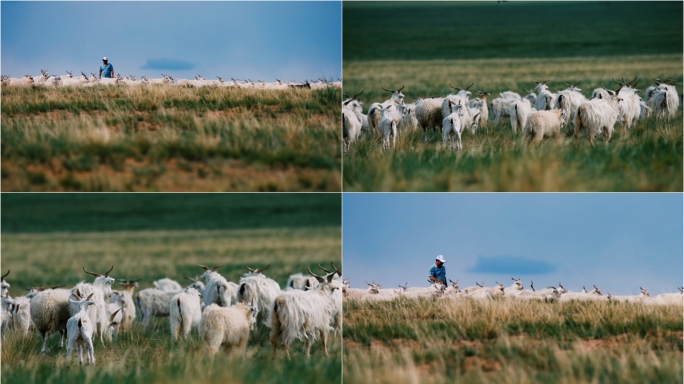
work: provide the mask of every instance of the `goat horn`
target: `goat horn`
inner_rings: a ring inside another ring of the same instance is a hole
[[[332,272],[324,268],[319,264],[321,263],[317,263],[317,266],[324,271],[329,274],[330,273]]]
[[[55,289],[60,288],[66,286],[66,284],[62,284],[64,285],[54,286],[50,287],[50,289]]]
[[[636,88],[636,87],[640,81],[640,78],[639,78],[636,83],[631,87],[635,88]]]
[[[396,92],[396,91],[384,88],[385,87],[380,87],[384,90],[390,92]]]
[[[103,275],[106,277],[108,277],[109,273],[113,270],[113,264],[110,269],[111,270],[109,270]]]
[[[113,322],[114,319],[116,315],[122,308],[121,306],[120,308],[115,311],[110,317],[110,323]]]
[[[250,270],[249,271],[254,273],[256,270],[254,269],[249,268],[247,265],[244,265],[246,269]]]
[[[452,86],[449,82],[449,85],[450,87],[459,91],[463,90],[462,89],[457,87]]]
[[[307,267],[310,274],[313,276],[321,283],[325,282],[325,279],[315,274],[311,271],[310,267]]]
[[[103,275],[101,275],[96,273],[90,272],[86,270],[85,269],[83,266],[83,271],[88,274],[90,274],[96,277],[99,277]]]
[[[355,99],[359,96],[365,91],[363,89],[361,92],[353,96],[352,99]]]
[[[191,281],[196,282],[197,282],[197,279],[192,278],[185,275],[181,275],[185,278]]]
[[[579,81],[575,84],[572,86],[575,87],[581,83],[581,80]]]
[[[216,266],[214,266],[211,268],[212,272],[214,272],[219,268],[223,266],[218,265]]]
[[[7,272],[7,273],[1,276],[1,280],[4,281],[5,277],[9,275],[10,271],[9,269]]]
[[[74,293],[70,294],[75,297],[78,301],[81,301],[82,300],[80,296],[78,294]]]
[[[203,265],[197,265],[197,266],[202,268],[206,271],[210,269],[209,268]]]
[[[331,262],[331,266],[332,266],[341,278],[342,274],[341,270],[336,267],[332,261]]]
[[[466,91],[468,91],[474,84],[475,83],[470,83],[472,84],[468,86],[465,90]]]
[[[350,98],[347,94],[343,93],[341,94],[346,98]]]
[[[256,273],[260,273],[265,270],[269,268],[271,264],[270,262],[266,267],[259,269],[256,270]]]

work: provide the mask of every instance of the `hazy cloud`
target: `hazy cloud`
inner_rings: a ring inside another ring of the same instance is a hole
[[[500,256],[478,256],[474,266],[468,267],[467,271],[473,273],[499,274],[520,275],[535,275],[552,273],[556,271],[556,266],[548,262],[534,259],[523,256],[515,256],[504,255]]]
[[[140,69],[157,70],[190,70],[195,68],[195,64],[186,61],[164,58],[159,59],[148,59],[146,63]]]

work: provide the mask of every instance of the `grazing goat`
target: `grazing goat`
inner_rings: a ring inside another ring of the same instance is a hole
[[[258,313],[258,309],[253,303],[249,305],[243,303],[239,303],[234,306],[225,308],[212,304],[206,307],[201,316],[199,329],[200,335],[206,346],[207,353],[213,356],[217,353],[221,345],[226,345],[229,349],[229,353],[232,348],[237,347],[237,351],[246,359],[246,348],[249,337],[250,330],[254,330],[257,322],[256,318]]]
[[[83,267],[84,272],[96,277],[92,284],[82,282],[76,285],[71,291],[79,296],[85,296],[94,293],[93,301],[96,305],[88,309],[89,315],[95,327],[96,334],[98,334],[103,345],[104,345],[104,338],[111,339],[111,334],[108,332],[109,328],[107,300],[108,300],[112,290],[111,289],[112,284],[116,279],[109,277],[109,273],[113,270],[113,266],[103,275],[88,271]],[[81,308],[77,305],[72,305],[70,308],[71,315],[75,315]]]
[[[560,129],[566,119],[566,115],[565,111],[555,109],[550,111],[538,111],[531,114],[527,122],[523,142],[527,144],[532,143],[540,143],[545,138],[555,138],[560,142]]]
[[[340,282],[333,279],[333,275],[329,274],[326,279],[322,281],[318,288],[306,291],[291,290],[281,293],[272,304],[271,315],[272,324],[270,338],[272,346],[272,354],[275,359],[277,345],[282,345],[289,359],[289,347],[295,339],[305,339],[307,357],[309,356],[311,343],[320,335],[325,356],[328,356],[327,347],[327,342],[331,318],[336,308],[335,291],[340,289]]]
[[[212,304],[216,304],[223,307],[227,307],[236,303],[237,303],[237,289],[238,285],[232,282],[227,281],[223,276],[215,271],[222,266],[215,266],[211,268],[201,265],[197,265],[206,271],[199,277],[205,279],[206,287],[203,293],[203,297],[205,306]]]
[[[597,133],[602,132],[607,143],[610,139],[614,128],[615,123],[618,119],[620,113],[618,103],[622,100],[616,96],[617,92],[610,91],[608,97],[603,99],[596,98],[581,104],[577,111],[575,119],[575,128],[574,135],[576,143],[582,130],[587,130],[588,141],[593,145],[593,138]]]
[[[392,92],[391,98],[381,103],[374,103],[369,107],[368,112],[369,127],[371,131],[378,130],[381,117],[382,110],[390,105],[396,105],[404,103],[404,94],[400,92],[404,88],[403,84],[402,87],[397,90],[393,90],[382,87],[382,89],[388,92]]]
[[[176,295],[169,301],[169,315],[171,334],[171,339],[175,340],[182,331],[183,338],[187,338],[190,333],[192,328],[197,328],[200,323],[202,311],[201,304],[202,295],[199,291],[193,288],[187,288]]]
[[[281,292],[279,284],[275,281],[260,273],[270,267],[270,264],[264,268],[258,269],[252,269],[245,265],[250,272],[242,276],[239,281],[238,302],[254,302],[259,311],[258,321],[264,323],[267,327],[271,325],[270,310],[273,302]]]
[[[94,294],[92,292],[87,298],[81,299],[77,294],[72,294],[77,300],[69,299],[72,304],[80,309],[75,315],[68,319],[67,324],[68,341],[66,353],[67,361],[69,358],[75,346],[79,355],[79,364],[83,364],[82,352],[86,349],[86,356],[89,364],[95,364],[94,349],[92,339],[94,329],[94,325],[91,320],[86,310],[88,306],[93,306],[97,305],[94,301],[90,301]]]

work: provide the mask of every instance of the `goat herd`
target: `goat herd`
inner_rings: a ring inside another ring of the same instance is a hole
[[[568,88],[551,93],[546,81],[533,81],[537,84],[535,90],[527,90],[524,96],[512,91],[503,92],[496,98],[487,103],[488,92],[478,92],[475,99],[470,100],[472,84],[464,89],[449,85],[458,92],[442,97],[420,98],[412,104],[405,104],[403,90],[404,86],[396,90],[381,88],[392,94],[388,100],[371,104],[366,115],[363,114],[362,103],[357,99],[364,91],[351,97],[346,95],[343,104],[343,132],[344,150],[348,152],[350,144],[359,139],[362,132],[377,132],[382,136],[383,148],[390,148],[390,142],[395,149],[397,134],[421,127],[425,133],[425,142],[429,142],[428,131],[441,130],[443,146],[450,139],[452,151],[455,143],[457,148],[462,150],[461,135],[466,127],[475,135],[476,130],[488,124],[490,108],[495,125],[504,117],[509,117],[513,133],[522,130],[524,143],[539,143],[545,138],[560,138],[560,129],[569,124],[573,124],[575,141],[581,132],[586,131],[589,142],[593,144],[593,138],[601,133],[607,143],[610,139],[616,122],[621,122],[623,129],[630,129],[637,119],[653,115],[665,118],[673,118],[678,111],[679,99],[673,80],[662,80],[654,78],[654,84],[645,90],[643,99],[637,94],[642,91],[636,88],[640,80],[636,78],[629,82],[612,79],[619,85],[619,89],[596,88],[588,100],[577,86],[581,81],[573,85],[564,83]]]
[[[387,301],[399,298],[428,298],[435,297],[456,299],[461,298],[470,298],[476,300],[486,300],[497,296],[523,300],[538,299],[536,300],[553,299],[561,302],[575,300],[589,300],[642,303],[649,305],[684,305],[684,287],[679,287],[679,293],[666,293],[655,296],[651,296],[647,290],[640,287],[641,293],[637,295],[613,296],[609,293],[605,296],[595,284],[594,289],[588,292],[584,286],[582,292],[567,291],[559,281],[558,287],[550,286],[543,289],[535,289],[533,282],[531,282],[530,290],[525,290],[520,279],[512,278],[513,283],[509,288],[498,282],[495,287],[485,287],[484,283],[468,287],[462,290],[459,286],[458,281],[449,280],[450,285],[446,286],[440,282],[433,283],[431,287],[423,287],[407,288],[407,284],[399,285],[399,289],[384,289],[374,281],[370,283],[366,282],[368,289],[358,289],[350,288],[347,280],[343,280],[343,290],[345,299],[352,299],[362,301]]]
[[[282,345],[289,359],[289,347],[295,339],[304,340],[308,357],[311,342],[320,337],[324,353],[328,357],[326,344],[330,330],[341,335],[342,315],[341,270],[331,263],[333,270],[328,270],[318,265],[326,273],[322,277],[310,271],[309,277],[300,273],[290,276],[285,289],[281,290],[278,283],[262,274],[270,265],[260,269],[249,268],[237,283],[228,281],[217,271],[221,266],[208,267],[199,265],[205,272],[198,278],[185,277],[193,283],[183,289],[177,281],[166,278],[154,282],[153,287],[134,292],[139,280],[115,279],[109,276],[113,268],[103,274],[83,271],[96,279],[91,283],[81,282],[70,289],[59,287],[32,287],[26,296],[11,298],[8,291],[10,284],[5,281],[10,271],[1,276],[1,307],[2,335],[9,331],[27,334],[34,328],[43,341],[41,352],[49,353],[48,340],[52,334],[60,333],[60,348],[67,338],[66,359],[76,350],[79,356],[79,363],[83,364],[82,352],[86,352],[87,363],[95,364],[93,337],[98,336],[103,345],[119,333],[130,331],[136,318],[136,309],[140,314],[140,324],[146,328],[154,317],[169,317],[171,338],[188,337],[192,329],[197,329],[209,355],[215,355],[222,345],[245,356],[250,331],[261,325],[269,328],[272,353],[275,359],[277,346]],[[119,291],[111,289],[116,280],[124,288]]]
[[[163,73],[161,78],[153,78],[149,79],[142,75],[138,81],[134,75],[127,75],[123,77],[119,74],[112,78],[98,78],[93,72],[89,78],[83,71],[79,77],[73,77],[72,72],[67,71],[66,75],[54,76],[50,75],[47,70],[41,70],[41,75],[36,76],[26,75],[21,78],[11,78],[5,75],[1,76],[2,86],[34,87],[90,87],[100,85],[125,85],[132,86],[153,85],[186,86],[203,87],[207,86],[281,90],[296,88],[309,89],[325,89],[329,87],[341,89],[341,81],[334,82],[324,79],[312,80],[283,82],[278,78],[276,82],[268,83],[261,80],[255,82],[250,79],[242,80],[231,78],[232,81],[225,81],[217,75],[217,80],[207,80],[201,75],[196,76],[194,80],[182,79],[176,79]]]

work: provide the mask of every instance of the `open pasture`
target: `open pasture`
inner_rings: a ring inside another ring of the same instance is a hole
[[[135,293],[151,286],[152,281],[168,277],[186,286],[190,283],[182,275],[197,276],[204,271],[195,264],[224,265],[218,270],[227,280],[237,282],[246,271],[244,264],[256,269],[272,264],[264,273],[284,287],[289,275],[311,268],[318,273],[317,263],[330,267],[330,261],[341,264],[340,243],[341,239],[339,195],[296,196],[218,195],[95,195],[73,194],[62,195],[3,195],[2,268],[12,270],[8,278],[10,296],[16,297],[27,293],[21,287],[67,284],[69,288],[80,281],[92,282],[93,277],[82,272],[81,267],[101,273],[114,264],[110,277],[121,279],[141,279]],[[319,343],[313,343],[311,360],[303,356],[304,344],[296,341],[291,349],[292,360],[287,360],[279,348],[277,360],[271,360],[269,330],[262,325],[250,333],[246,361],[219,352],[212,361],[203,352],[204,344],[195,330],[187,340],[170,341],[169,318],[155,318],[147,329],[139,325],[135,325],[130,332],[122,332],[103,348],[98,339],[94,344],[97,365],[80,367],[76,358],[66,362],[64,348],[59,347],[58,337],[53,335],[49,342],[51,355],[40,354],[41,340],[33,331],[26,338],[7,331],[2,350],[3,383],[67,383],[89,381],[107,383],[130,382],[176,382],[180,383],[225,382],[309,383],[339,382],[341,375],[341,338],[331,334],[328,347],[330,357],[324,357]]]
[[[332,88],[317,90],[290,89],[281,91],[219,87],[144,86],[132,87],[121,85],[84,88],[46,88],[2,87],[2,187],[5,191],[340,191],[340,91]]]
[[[472,134],[463,132],[463,150],[456,152],[442,146],[442,137],[437,132],[427,144],[423,142],[424,135],[421,129],[397,136],[397,150],[382,150],[381,137],[377,135],[363,137],[352,145],[349,153],[344,155],[344,189],[350,191],[664,191],[682,191],[682,119],[681,108],[677,118],[668,120],[652,117],[641,119],[627,132],[616,123],[615,133],[607,145],[599,138],[592,147],[582,137],[576,146],[573,141],[571,125],[561,129],[562,143],[544,142],[541,146],[529,148],[522,145],[522,133],[512,134],[509,118],[505,117],[496,125],[490,113],[489,125]],[[645,88],[651,77],[669,77],[682,82],[681,55],[558,58],[550,59],[498,59],[353,62],[345,65],[345,93],[352,94],[365,90],[359,98],[367,107],[373,102],[384,101],[391,95],[380,87],[395,89],[403,85],[407,104],[421,97],[444,96],[450,93],[449,84],[464,88],[473,83],[471,90],[493,92],[488,101],[509,89],[522,94],[522,89],[533,88],[532,80],[549,80],[550,89],[564,89],[563,81],[575,83],[582,80],[579,86],[586,97],[603,84],[610,89],[618,89],[610,78],[626,74],[642,78],[641,87]]]
[[[351,96],[364,91],[360,97],[366,114],[372,102],[383,102],[392,96],[381,87],[396,90],[403,86],[406,104],[426,97],[442,97],[455,92],[449,85],[466,89],[471,83],[472,100],[478,91],[491,92],[488,102],[504,91],[522,92],[535,87],[533,81],[547,81],[551,92],[577,82],[585,98],[602,85],[614,90],[618,87],[612,80],[642,78],[637,88],[643,90],[653,82],[652,78],[669,78],[675,81],[681,104],[682,60],[682,3],[612,2],[410,2],[399,3],[347,2],[343,10],[343,92]],[[641,119],[627,132],[616,123],[614,135],[606,146],[600,138],[591,148],[583,136],[576,147],[571,138],[572,125],[561,130],[561,144],[546,142],[534,149],[522,146],[522,134],[513,135],[508,117],[494,125],[491,109],[488,126],[479,128],[476,134],[463,132],[463,150],[455,153],[442,146],[442,135],[435,135],[425,144],[422,132],[399,133],[396,150],[383,151],[380,135],[362,136],[343,157],[343,184],[346,191],[682,191],[682,119],[681,106],[675,118],[666,120]]]
[[[344,379],[359,383],[441,383],[458,382],[481,383],[582,383],[605,382],[635,383],[650,382],[676,383],[682,381],[682,306],[650,306],[634,303],[600,302],[592,301],[583,302],[521,301],[498,298],[486,301],[439,299],[400,299],[384,302],[360,302],[346,299],[344,307]]]

